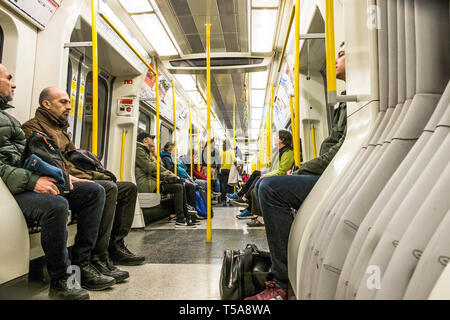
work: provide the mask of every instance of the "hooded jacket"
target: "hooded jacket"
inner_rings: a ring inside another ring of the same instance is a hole
[[[302,164],[299,169],[293,173],[296,174],[321,175],[332,160],[342,145],[345,139],[347,126],[347,120],[346,103],[340,103],[339,107],[334,110],[332,130],[328,138],[325,139],[322,143],[320,149],[319,157],[316,158]]]
[[[25,133],[27,139],[31,136],[34,131],[45,133],[48,136],[55,142],[63,154],[69,151],[75,150],[76,148],[67,132],[69,126],[68,121],[63,121],[57,117],[47,109],[39,106],[35,113],[35,117],[29,120],[22,125],[22,128]],[[77,178],[95,180],[110,180],[112,179],[108,176],[99,172],[91,171],[87,172],[77,168],[69,161],[66,158],[65,161],[69,169],[69,173]]]
[[[150,154],[150,150],[143,144],[137,141],[136,150],[135,173],[136,182],[139,193],[151,193],[155,192],[156,188],[156,181],[157,165],[156,158]],[[160,167],[160,181],[163,182],[170,177],[176,177],[173,173],[166,169],[161,162]]]
[[[6,99],[0,97],[0,176],[12,194],[17,194],[26,191],[33,191],[37,181],[39,179],[39,175],[20,167],[20,163],[22,155],[26,142],[25,135],[21,128],[19,121],[11,115],[4,111],[12,106],[8,105]]]

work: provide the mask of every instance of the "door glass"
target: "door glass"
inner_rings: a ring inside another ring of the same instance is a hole
[[[151,123],[150,116],[143,112],[140,112],[138,126],[138,134],[144,132],[149,133],[150,135]]]
[[[160,141],[160,150],[162,150],[162,149],[167,142],[171,142],[172,140],[172,130],[168,129],[166,126],[162,125],[161,124]]]
[[[93,100],[92,77],[92,71],[87,74],[85,93],[83,116],[81,140],[80,147],[87,150],[92,151],[92,116]],[[101,160],[104,151],[107,113],[108,91],[107,82],[103,79],[99,77],[98,80],[98,138],[97,140],[98,156]]]

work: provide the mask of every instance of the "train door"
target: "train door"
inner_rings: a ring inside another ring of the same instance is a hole
[[[69,120],[70,126],[72,129],[72,138],[76,147],[88,150],[92,150],[92,74],[90,59],[77,50],[71,49],[69,56],[68,77],[68,92],[71,98],[72,111]],[[111,92],[113,77],[106,72],[102,70],[99,72],[98,85],[98,157],[106,162],[103,156],[107,147],[106,143],[109,130],[110,109],[111,99]]]

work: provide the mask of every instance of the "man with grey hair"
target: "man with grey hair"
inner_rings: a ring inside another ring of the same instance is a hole
[[[6,67],[0,64],[0,176],[16,200],[28,224],[32,225],[36,223],[41,227],[41,243],[47,262],[47,267],[51,280],[49,297],[59,299],[89,299],[88,292],[69,280],[68,268],[72,264],[79,266],[81,273],[81,286],[89,290],[102,290],[112,286],[115,282],[114,278],[92,273],[93,267],[90,262],[90,256],[95,244],[105,199],[105,191],[100,185],[70,176],[70,192],[66,195],[60,195],[53,178],[42,176],[20,167],[20,164],[26,141],[19,122],[5,110],[13,107],[8,104],[13,98],[16,86],[12,81],[12,76]],[[70,261],[66,245],[68,213],[69,209],[78,215],[77,235],[71,251],[71,257]]]

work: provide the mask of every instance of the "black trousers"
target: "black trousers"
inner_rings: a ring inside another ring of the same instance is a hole
[[[174,201],[175,212],[178,221],[183,221],[187,216],[187,211],[186,207],[187,199],[186,189],[182,183],[171,183],[167,184],[161,184],[161,193],[166,194],[170,193],[174,194],[173,203]],[[194,195],[195,197],[195,190]]]
[[[13,195],[22,211],[28,224],[34,224],[36,221],[41,227],[41,243],[47,262],[47,266],[49,274],[52,280],[57,280],[65,276],[68,266],[72,264],[78,265],[82,263],[90,260],[92,251],[95,245],[105,201],[105,191],[103,187],[95,183],[73,183],[73,189],[70,193],[64,196],[37,193],[28,191]],[[77,233],[75,237],[75,242],[72,248],[70,261],[66,245],[67,241],[67,228],[68,212],[69,208],[78,218],[77,229]]]
[[[131,228],[134,218],[137,194],[137,188],[135,184],[131,182],[116,182],[105,180],[96,180],[95,182],[101,185],[105,189],[106,195],[105,205],[101,221],[96,245],[92,253],[94,255],[98,255],[103,260],[107,254],[108,248],[117,248],[118,246],[128,234]]]
[[[232,193],[234,192],[234,188],[233,187],[228,185],[228,180],[230,172],[230,170],[228,169],[221,169],[220,171],[219,178],[221,185],[221,197],[220,197],[222,201],[226,201],[226,194],[228,193]]]
[[[255,170],[251,175],[248,180],[237,194],[240,198],[241,197],[245,195],[248,200],[250,195],[251,194],[251,190],[253,189],[256,182],[260,177],[261,176],[261,172],[257,170]]]

